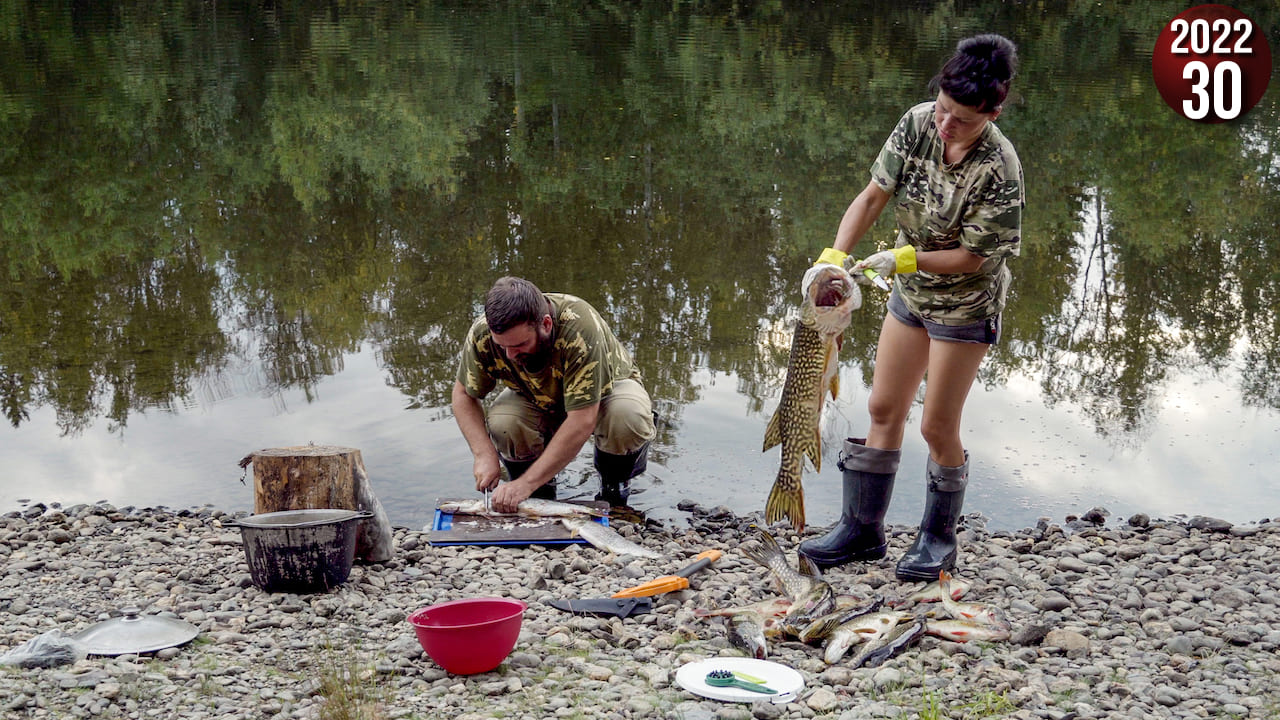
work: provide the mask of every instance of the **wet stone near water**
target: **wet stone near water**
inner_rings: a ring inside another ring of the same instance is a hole
[[[957,577],[974,582],[965,600],[997,605],[1013,625],[1009,641],[957,643],[927,636],[875,669],[824,664],[821,648],[770,640],[768,659],[799,670],[807,684],[797,701],[781,705],[719,702],[690,694],[675,681],[680,666],[709,657],[741,655],[728,641],[722,619],[696,617],[694,610],[744,605],[776,597],[767,573],[739,551],[760,515],[740,518],[688,504],[689,526],[626,528],[628,537],[666,556],[661,560],[612,557],[591,547],[431,547],[422,532],[397,529],[394,559],[373,566],[356,564],[347,583],[329,592],[303,595],[265,593],[252,585],[236,529],[216,509],[187,514],[100,504],[61,509],[35,506],[0,517],[0,656],[47,631],[78,632],[126,606],[173,614],[201,630],[195,642],[138,656],[98,657],[52,668],[0,667],[0,705],[6,718],[316,718],[333,698],[329,678],[342,677],[345,696],[382,708],[367,718],[834,718],[921,717],[932,708],[984,708],[982,717],[1034,719],[1280,717],[1280,579],[1272,570],[1280,545],[1280,525],[1270,522],[1231,527],[1219,522],[1115,519],[1098,510],[1085,514],[1094,523],[1044,523],[1018,532],[989,532],[980,518],[966,518]],[[405,618],[413,610],[440,601],[478,595],[519,596],[529,603],[516,648],[497,670],[472,676],[450,676],[424,655]],[[549,599],[605,597],[640,580],[672,573],[708,547],[723,550],[723,557],[690,579],[692,588],[658,597],[652,612],[623,620],[566,614],[544,604]],[[895,599],[917,589],[894,580],[893,563],[911,540],[912,528],[894,527],[887,559],[829,570],[826,578],[839,593]],[[771,528],[792,562],[799,538],[784,525]]]

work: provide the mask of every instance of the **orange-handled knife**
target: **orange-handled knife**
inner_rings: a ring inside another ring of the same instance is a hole
[[[696,560],[672,575],[662,576],[633,587],[614,593],[612,597],[617,598],[651,596],[685,589],[690,586],[688,577],[709,565],[722,556],[721,550],[705,550],[696,556]]]

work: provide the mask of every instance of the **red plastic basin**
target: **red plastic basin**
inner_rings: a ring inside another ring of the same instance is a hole
[[[516,643],[527,604],[518,600],[494,597],[483,597],[449,601],[422,608],[409,615],[408,621],[413,626],[419,642],[429,657],[447,671],[454,674],[463,675],[486,672],[495,668],[509,655]]]

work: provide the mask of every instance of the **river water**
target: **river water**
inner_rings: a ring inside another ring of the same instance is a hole
[[[604,312],[638,360],[662,418],[647,474],[637,479],[632,505],[658,518],[678,520],[680,500],[762,511],[780,456],[760,451],[764,428],[779,399],[802,272],[826,244],[889,130],[905,108],[928,98],[927,80],[959,38],[990,29],[1015,39],[1023,56],[1015,93],[998,122],[1023,159],[1027,188],[1024,239],[1002,343],[989,356],[966,408],[964,437],[974,462],[966,507],[1009,529],[1102,506],[1115,516],[1205,514],[1245,523],[1280,512],[1280,273],[1280,108],[1275,87],[1241,120],[1217,125],[1187,122],[1163,103],[1150,76],[1155,35],[1184,5],[1152,2],[1143,9],[1009,4],[844,3],[838,8],[747,6],[716,12],[654,5],[518,7],[508,4],[360,4],[235,8],[193,1],[141,8],[10,6],[0,39],[0,273],[0,404],[9,423],[0,433],[0,509],[33,501],[253,509],[253,479],[237,463],[256,449],[313,443],[357,447],[394,524],[426,526],[437,498],[470,492],[470,457],[447,407],[458,345],[492,279],[509,272],[587,299]],[[824,467],[804,475],[810,524],[828,524],[838,515],[840,440],[866,431],[865,402],[884,299],[869,292],[841,351],[841,393],[823,415]],[[915,523],[922,511],[925,453],[914,411],[889,521]],[[596,489],[588,448],[563,475],[562,497],[589,497]],[[1280,10],[1259,2],[1235,4],[1265,29],[1273,49],[1280,40]],[[893,226],[881,221],[858,250],[864,255],[892,241]]]

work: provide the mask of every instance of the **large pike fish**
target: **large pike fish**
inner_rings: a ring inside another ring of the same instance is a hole
[[[785,517],[798,532],[802,532],[806,523],[801,478],[805,456],[817,472],[821,468],[821,443],[819,425],[825,394],[829,391],[833,399],[838,393],[838,355],[844,332],[851,322],[851,312],[861,304],[861,295],[849,274],[843,268],[833,265],[819,266],[801,304],[801,314],[794,331],[787,372],[780,403],[766,429],[763,446],[764,452],[781,443],[781,461],[779,471],[767,500],[765,516],[767,522],[774,523]]]

